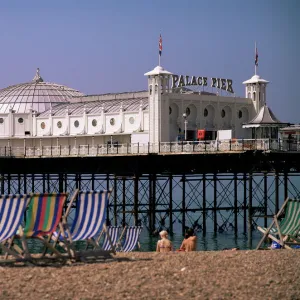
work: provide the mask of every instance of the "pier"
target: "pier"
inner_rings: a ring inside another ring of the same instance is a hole
[[[300,177],[300,153],[296,151],[270,150],[270,140],[263,141],[248,141],[236,149],[233,142],[225,144],[230,148],[224,151],[224,144],[219,142],[217,152],[208,146],[214,142],[200,145],[206,147],[205,151],[197,151],[200,143],[177,143],[176,147],[171,143],[161,143],[158,147],[159,152],[139,152],[145,148],[139,147],[137,152],[129,151],[125,154],[120,151],[124,145],[106,145],[108,152],[95,155],[79,153],[75,155],[57,155],[52,148],[52,155],[38,156],[36,152],[32,153],[25,147],[22,155],[13,156],[15,149],[1,148],[0,167],[0,188],[2,194],[65,191],[72,193],[75,188],[86,190],[113,189],[107,214],[107,223],[112,225],[127,224],[143,225],[152,234],[162,229],[168,229],[171,233],[177,230],[184,232],[187,227],[193,227],[204,234],[208,231],[220,232],[229,231],[247,233],[251,242],[252,232],[258,223],[267,226],[268,218],[277,212],[282,201],[288,196],[300,197],[299,185],[295,183]],[[250,145],[254,150],[246,150],[246,145]],[[127,149],[134,149],[132,144]],[[171,151],[178,148],[178,152]],[[92,147],[86,147],[91,151]]]

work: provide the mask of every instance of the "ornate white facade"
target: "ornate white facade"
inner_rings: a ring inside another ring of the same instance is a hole
[[[234,138],[249,138],[251,131],[242,127],[243,124],[254,118],[266,101],[266,81],[261,84],[252,80],[246,81],[246,98],[219,95],[205,91],[198,92],[185,88],[171,89],[170,85],[171,73],[159,66],[144,75],[148,77],[148,91],[85,96],[80,92],[61,85],[44,82],[38,71],[32,82],[13,86],[0,90],[0,146],[26,147],[61,146],[95,145],[109,143],[138,143],[142,144],[175,141],[187,128],[188,140],[196,140],[197,129],[204,129],[215,132],[222,129],[232,129]],[[186,119],[182,118],[185,112]]]

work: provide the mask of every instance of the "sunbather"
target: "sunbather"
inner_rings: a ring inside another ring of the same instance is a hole
[[[185,235],[185,237],[180,247],[180,251],[190,252],[191,251],[196,251],[196,244],[197,238],[194,233],[193,229],[188,229]]]
[[[157,242],[156,252],[169,252],[173,250],[173,247],[171,241],[167,238],[168,236],[168,232],[164,230],[159,233],[159,234],[161,238],[162,239]]]

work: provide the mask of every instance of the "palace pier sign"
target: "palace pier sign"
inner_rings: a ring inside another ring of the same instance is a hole
[[[172,75],[172,88],[177,88],[185,86],[207,86],[208,84],[208,78],[206,77],[197,76],[177,75]],[[234,93],[232,86],[232,80],[230,79],[216,78],[211,78],[211,85],[209,86],[216,88],[224,90],[231,93]]]

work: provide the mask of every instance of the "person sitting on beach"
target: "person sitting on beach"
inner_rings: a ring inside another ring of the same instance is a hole
[[[164,230],[159,233],[159,234],[161,238],[162,239],[157,242],[156,252],[169,252],[173,250],[172,244],[171,241],[167,238],[168,236],[168,232]]]
[[[191,251],[196,251],[196,244],[197,238],[194,233],[193,229],[188,229],[185,235],[185,237],[180,247],[180,251],[190,252]]]

